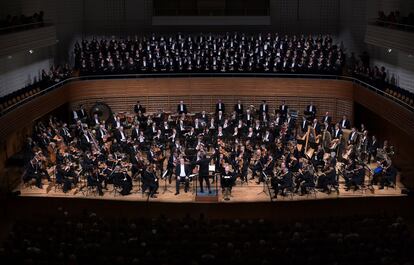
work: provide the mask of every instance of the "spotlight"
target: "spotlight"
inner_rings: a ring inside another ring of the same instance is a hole
[[[12,59],[12,55],[8,55],[7,58],[8,59]]]
[[[387,51],[389,52],[387,53],[391,53],[392,51],[392,49],[390,47]]]
[[[33,54],[34,51],[31,49],[29,51],[30,54]]]

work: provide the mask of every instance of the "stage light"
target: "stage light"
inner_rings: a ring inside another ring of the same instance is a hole
[[[12,59],[13,58],[12,55],[8,55],[7,58],[8,59]]]
[[[392,49],[390,47],[387,51],[389,52],[387,53],[391,53],[392,51]]]
[[[31,48],[29,51],[30,54],[33,54],[34,52]]]

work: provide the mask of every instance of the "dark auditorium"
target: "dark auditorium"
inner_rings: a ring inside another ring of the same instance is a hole
[[[127,265],[131,264],[188,265],[282,264],[307,265],[414,265],[414,0],[0,0],[0,263],[9,265]]]

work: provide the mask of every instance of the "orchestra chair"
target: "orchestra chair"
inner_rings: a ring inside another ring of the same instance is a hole
[[[317,196],[317,193],[318,191],[316,187],[316,179],[314,175],[314,181],[313,179],[314,185],[312,186],[307,186],[306,189],[307,195],[306,193],[306,198],[308,198],[313,195],[316,200]]]
[[[62,181],[58,182],[57,180],[57,176],[56,172],[57,174],[56,165],[53,170],[53,174],[51,176],[52,181],[54,188],[54,190],[55,194],[57,190],[60,190],[62,193],[63,191],[64,182]]]
[[[87,180],[86,186],[86,190],[82,190],[83,195],[88,196],[91,194],[94,196],[96,196],[98,194],[98,190],[97,185],[96,185],[92,183],[91,184],[89,180]]]
[[[108,193],[113,194],[114,197],[118,197],[116,196],[121,195],[122,187],[120,185],[113,183],[115,184],[111,184],[113,185],[113,189]]]
[[[141,176],[139,172],[137,172],[132,178],[132,189],[131,193],[137,194],[141,192],[142,191],[142,187],[143,185]],[[134,188],[138,187],[137,188],[137,189]]]
[[[365,172],[362,182],[358,184],[356,184],[357,189],[353,189],[353,194],[354,194],[358,191],[362,192],[360,193],[362,194],[366,194],[367,190],[371,189],[370,188],[370,184],[368,185],[366,185],[366,178],[367,174],[367,170],[365,167]]]

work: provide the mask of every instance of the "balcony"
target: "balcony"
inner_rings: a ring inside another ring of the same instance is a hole
[[[45,23],[44,26],[15,31],[9,32],[11,33],[0,34],[0,57],[5,57],[17,53],[54,45],[56,44],[56,28],[54,25]]]
[[[397,23],[381,22],[376,21],[368,24],[365,36],[365,43],[373,45],[380,47],[402,51],[409,54],[414,54],[414,26],[398,24]]]

